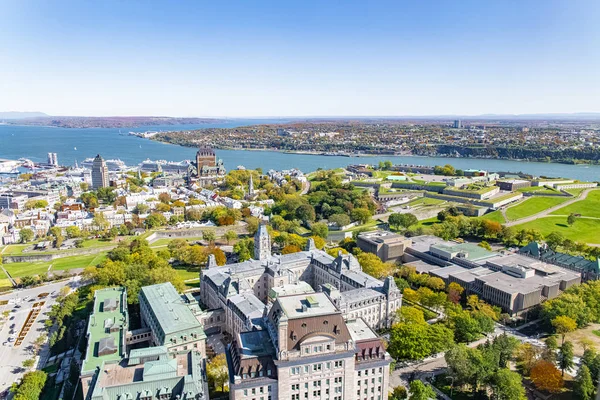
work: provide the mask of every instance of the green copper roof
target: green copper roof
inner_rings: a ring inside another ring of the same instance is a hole
[[[94,307],[89,319],[87,332],[88,338],[88,345],[86,351],[86,355],[81,369],[82,375],[88,373],[92,372],[101,365],[103,361],[120,360],[125,356],[125,333],[128,328],[128,319],[126,293],[124,288],[120,287],[115,287],[95,291]],[[100,355],[98,353],[101,339],[112,337],[116,346],[116,352],[110,354]],[[111,325],[115,327],[116,332],[107,332]],[[117,305],[115,309],[105,309],[105,302],[108,307]]]
[[[155,316],[157,321],[165,335],[169,335],[193,329],[197,331],[199,334],[204,335],[201,325],[195,316],[201,312],[199,306],[195,303],[188,303],[183,298],[175,289],[171,282],[142,287],[140,297],[146,301]]]

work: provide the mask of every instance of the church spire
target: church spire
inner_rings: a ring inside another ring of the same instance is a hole
[[[261,261],[266,260],[271,257],[271,243],[269,234],[266,225],[261,223],[259,226],[254,238],[254,259],[261,260]]]

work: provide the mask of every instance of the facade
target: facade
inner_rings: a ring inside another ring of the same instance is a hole
[[[400,259],[404,253],[404,249],[410,244],[410,240],[406,239],[404,236],[385,231],[378,230],[359,234],[357,240],[357,245],[361,250],[375,254],[384,262],[391,261],[396,261]]]
[[[98,154],[93,161],[91,177],[92,177],[92,188],[95,190],[109,186],[108,169],[105,162],[103,158]]]
[[[513,179],[509,180],[505,180],[497,181],[496,184],[501,190],[508,191],[514,191],[518,189],[530,187],[531,185],[531,181],[519,179]]]
[[[200,148],[196,154],[196,161],[191,163],[188,167],[188,176],[193,179],[213,178],[215,177],[224,176],[226,171],[223,164],[222,160],[217,160],[214,150],[210,148]]]
[[[165,346],[170,353],[186,352],[191,350],[199,352],[202,356],[206,357],[206,335],[198,319],[201,314],[201,310],[196,300],[191,294],[183,295],[178,294],[171,282],[142,287],[139,297],[142,326],[151,330],[151,343],[155,346]]]
[[[309,399],[388,399],[390,355],[385,352],[382,342],[363,320],[345,321],[342,314],[325,293],[314,293],[279,297],[274,303],[265,320],[266,329],[241,333],[228,348],[228,360],[230,371],[230,399]]]

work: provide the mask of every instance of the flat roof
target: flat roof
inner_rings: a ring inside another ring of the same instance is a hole
[[[189,306],[198,307],[197,304],[189,304],[185,303],[182,297],[170,282],[163,283],[147,286],[141,288],[141,292],[147,301],[165,335],[176,333],[184,330],[195,329],[202,331],[202,326]]]
[[[467,254],[466,259],[470,261],[476,261],[483,260],[488,258],[495,257],[497,253],[489,251],[477,245],[470,243],[452,243],[450,244],[442,243],[433,245],[431,246],[451,253],[458,252],[463,252]]]
[[[317,292],[317,293],[288,296],[279,297],[276,301],[280,304],[281,308],[289,319],[310,317],[330,314],[339,312],[335,306],[323,292]],[[304,305],[306,309],[303,308]]]
[[[93,371],[105,361],[121,360],[125,355],[120,353],[123,348],[124,330],[127,331],[128,321],[126,294],[125,289],[120,287],[109,288],[96,290],[94,297],[95,298],[92,313],[88,322],[88,345],[86,351],[86,355],[81,369],[82,373]],[[99,356],[97,354],[100,342],[100,340],[108,337],[112,337],[117,348],[115,353]],[[108,300],[117,301],[119,302],[117,309],[110,311],[104,311],[104,302]],[[105,324],[107,320],[112,320],[113,324],[121,328],[115,332],[106,333]]]
[[[362,318],[354,320],[350,320],[346,322],[350,335],[354,342],[363,340],[376,339],[379,337],[376,334],[367,324]]]
[[[275,350],[270,337],[266,330],[260,330],[258,331],[251,331],[240,333],[238,337],[239,339],[239,352],[242,356],[242,358],[246,358],[267,356],[271,356],[275,355]]]

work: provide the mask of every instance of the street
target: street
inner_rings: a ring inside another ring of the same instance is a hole
[[[45,332],[44,320],[47,319],[47,313],[56,302],[57,295],[62,287],[69,286],[73,289],[78,286],[80,278],[75,277],[63,281],[52,283],[29,289],[15,290],[10,293],[0,296],[0,301],[6,301],[10,303],[0,306],[0,313],[10,311],[9,317],[0,325],[0,359],[4,362],[0,363],[0,394],[7,389],[27,371],[22,366],[23,361],[33,358],[32,347],[33,343],[38,336]],[[41,301],[45,301],[41,308],[41,313],[31,327],[20,346],[14,348],[14,343],[34,304]],[[44,359],[48,350],[46,343],[40,351],[40,357]],[[42,300],[38,296],[42,293],[53,293]],[[13,337],[12,342],[8,342],[9,337]],[[15,333],[10,334],[11,330]]]

